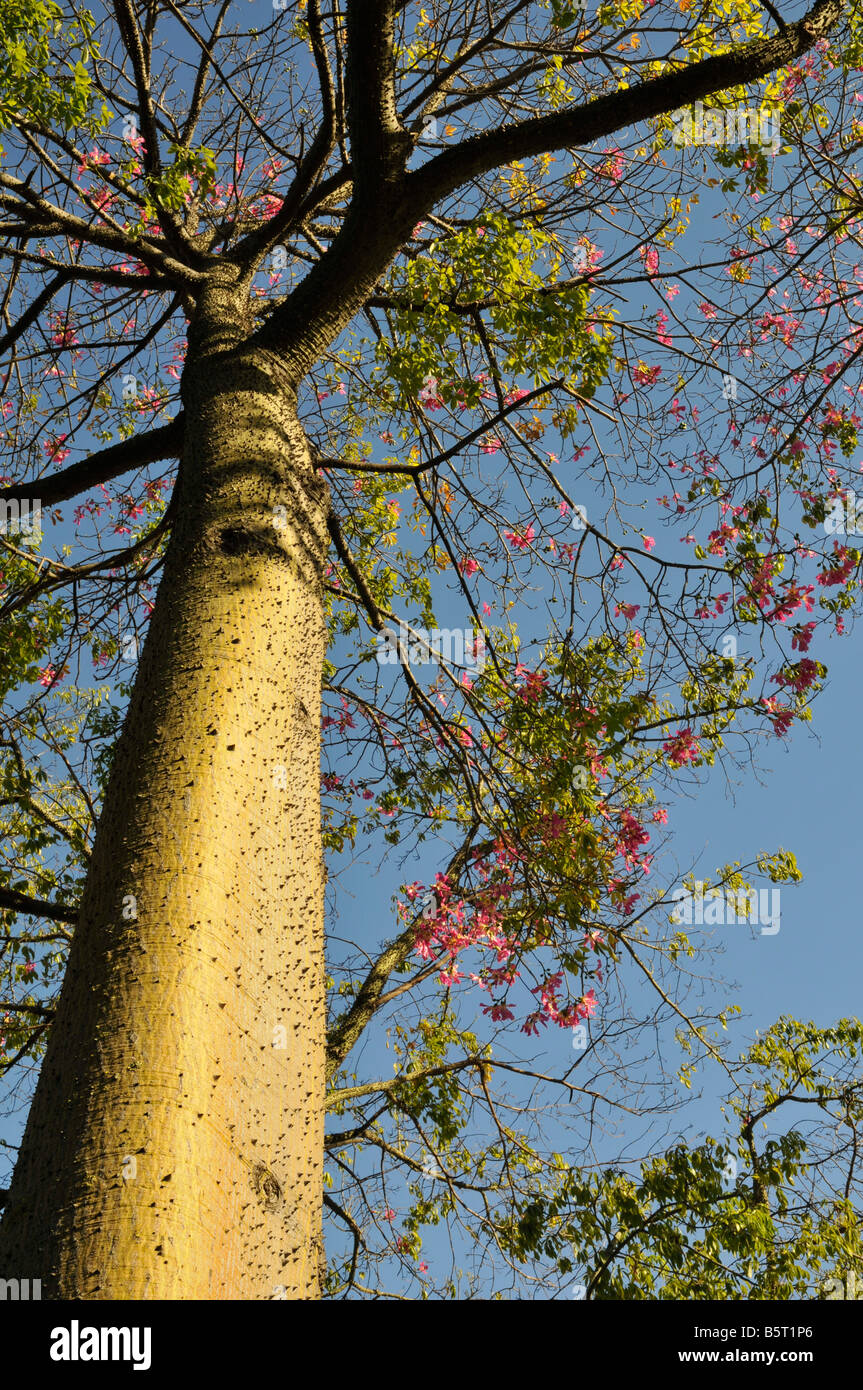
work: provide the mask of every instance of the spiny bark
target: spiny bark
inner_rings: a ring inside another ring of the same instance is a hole
[[[276,360],[241,347],[217,300],[192,338],[184,386],[186,425],[181,505],[123,734],[117,748],[64,986],[0,1232],[0,1268],[42,1280],[44,1296],[100,1299],[317,1297],[321,1254],[324,1058],[323,889],[319,799],[320,686],[325,642],[320,576],[326,536],[326,497],[295,414],[291,385]]]

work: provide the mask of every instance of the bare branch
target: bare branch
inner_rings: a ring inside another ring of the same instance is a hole
[[[60,904],[55,904],[46,900],[35,898],[13,889],[0,887],[0,908],[42,917],[55,921],[77,923],[80,909]]]

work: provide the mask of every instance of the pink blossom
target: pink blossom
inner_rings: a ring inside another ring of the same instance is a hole
[[[433,411],[441,408],[443,404],[438,392],[438,381],[434,376],[428,376],[418,394],[418,399],[425,409]]]
[[[800,625],[792,630],[792,649],[796,649],[802,652],[806,652],[810,646],[816,627],[815,621]]]
[[[490,1005],[482,1005],[481,1010],[495,1022],[514,1019],[514,1013],[510,1008],[501,1002],[497,1002]]]
[[[514,549],[522,550],[527,549],[535,537],[535,529],[532,524],[522,533],[505,531],[504,535]]]
[[[68,664],[57,670],[50,662],[41,672],[39,680],[40,685],[48,689],[52,688],[68,671]]]
[[[781,706],[775,697],[763,697],[761,701],[771,718],[774,730],[777,736],[781,736],[785,734],[793,721],[794,716],[792,711],[786,706]]]
[[[604,152],[604,160],[596,169],[597,176],[609,178],[612,182],[620,183],[626,166],[625,156],[619,148],[614,147]]]
[[[71,451],[67,448],[62,447],[68,435],[64,433],[44,442],[42,447],[50,462],[61,463],[69,456]]]
[[[818,674],[818,665],[812,658],[804,657],[797,664],[780,673],[772,678],[773,682],[785,687],[790,687],[798,694],[802,693],[816,681]]]
[[[513,388],[507,392],[504,398],[505,405],[512,405],[525,398],[529,393],[525,388]]]
[[[106,152],[101,152],[94,148],[89,153],[85,154],[77,170],[79,179],[89,169],[110,164],[110,155]]]
[[[669,756],[669,762],[676,766],[682,766],[697,759],[700,755],[700,750],[698,742],[691,728],[687,727],[678,732],[673,738],[663,743],[663,749]]]
[[[582,1017],[588,1018],[592,1017],[596,1010],[598,1003],[595,997],[595,992],[592,987],[582,998],[579,1007],[579,1012]]]

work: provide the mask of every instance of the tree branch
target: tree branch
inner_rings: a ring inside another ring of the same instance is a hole
[[[106,482],[136,468],[168,458],[180,457],[183,445],[183,413],[181,412],[165,426],[109,446],[55,474],[0,488],[0,507],[11,501],[18,503],[38,501],[41,506],[53,506],[72,498],[89,488]]]
[[[819,0],[804,18],[779,34],[753,40],[722,53],[578,106],[480,133],[441,153],[406,179],[406,196],[414,217],[469,180],[509,162],[573,146],[584,146],[644,120],[670,113],[714,93],[750,83],[773,72],[806,53],[835,26],[843,11],[843,0]]]
[[[26,331],[39,317],[43,310],[68,281],[71,275],[62,268],[35,296],[17,321],[0,339],[0,355],[4,354]]]
[[[347,34],[347,67],[346,74],[347,120],[356,197],[374,196],[380,187],[403,175],[406,158],[413,147],[413,139],[401,124],[396,105],[394,50],[395,32],[393,0],[348,0],[346,20]]]
[[[820,0],[804,18],[778,35],[751,40],[728,51],[568,109],[483,132],[438,155],[415,172],[403,176],[400,187],[378,176],[375,196],[355,198],[341,230],[328,251],[297,288],[253,336],[263,347],[282,353],[299,381],[311,368],[325,345],[331,342],[361,308],[416,223],[442,199],[473,179],[511,161],[565,148],[584,146],[652,117],[668,114],[714,93],[749,84],[802,56],[833,28],[843,12],[843,0]],[[356,186],[358,149],[353,151],[353,175]],[[372,147],[363,136],[359,147],[369,153]]]
[[[14,1003],[0,1000],[0,1011],[5,1012],[31,1013],[42,1017],[49,1018],[53,1017],[56,1012],[54,1008],[33,1003],[33,1004]]]
[[[390,976],[409,956],[415,945],[417,921],[414,921],[387,946],[371,967],[353,1003],[328,1031],[326,1074],[328,1080],[333,1076],[357,1041],[379,1006],[382,993]],[[462,873],[468,859],[475,831],[471,831],[465,842],[452,857],[447,867],[446,876],[450,881]]]
[[[60,904],[55,904],[46,900],[34,898],[16,890],[0,887],[0,908],[42,917],[55,921],[77,923],[80,909]]]

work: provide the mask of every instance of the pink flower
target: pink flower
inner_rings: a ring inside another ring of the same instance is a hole
[[[71,451],[63,446],[68,434],[64,433],[44,442],[42,446],[50,462],[62,463],[69,456]]]
[[[482,1012],[490,1016],[493,1022],[502,1021],[514,1019],[514,1013],[509,1007],[502,1003],[498,1002],[491,1005],[481,1005]]]
[[[438,381],[434,376],[428,376],[418,394],[418,399],[425,409],[434,411],[441,408],[443,404],[438,392]]]
[[[800,625],[793,630],[792,641],[792,649],[796,649],[805,653],[808,649],[815,631],[816,625],[814,621],[806,624]]]
[[[797,664],[773,677],[772,680],[782,686],[793,688],[797,694],[804,692],[818,677],[818,664],[810,658],[804,657]]]
[[[614,147],[604,152],[605,157],[600,165],[596,169],[597,176],[609,178],[612,182],[619,183],[622,178],[626,163],[625,156],[619,148]]]
[[[644,548],[648,552],[655,548],[656,542],[654,538],[650,536],[645,535],[642,537]]]
[[[577,241],[573,262],[575,273],[588,274],[596,268],[603,255],[602,251],[585,236],[581,236]]]
[[[67,674],[69,668],[67,663],[57,671],[53,665],[49,663],[40,674],[39,684],[48,689],[52,688],[55,684]]]
[[[855,568],[855,561],[849,554],[847,548],[835,542],[833,547],[835,562],[834,566],[818,574],[815,581],[822,587],[829,587],[840,584],[844,584],[848,579]]]
[[[504,535],[514,549],[522,550],[526,549],[535,538],[535,527],[531,525],[522,533],[505,531]]]
[[[774,730],[777,736],[781,736],[785,734],[793,721],[794,716],[792,711],[786,707],[780,705],[775,697],[763,697],[761,702],[769,713]]]
[[[56,314],[51,316],[50,325],[52,330],[51,335],[51,342],[58,346],[67,347],[76,345],[79,341],[77,334],[73,325],[61,314]]]
[[[527,390],[523,388],[513,388],[505,395],[504,402],[507,405],[512,405],[523,399],[529,394]]]
[[[633,859],[641,845],[650,841],[650,835],[636,818],[627,810],[623,810],[620,815],[621,825],[621,832],[619,845],[620,851],[629,860]]]
[[[100,152],[95,148],[85,155],[78,167],[78,177],[80,178],[88,169],[106,165],[110,163],[110,155],[106,152]]]
[[[588,1018],[592,1017],[596,1010],[598,1003],[595,997],[595,991],[591,988],[583,997],[578,1007],[578,1011],[581,1017]]]
[[[469,577],[479,569],[479,564],[473,557],[467,556],[459,562],[458,567],[461,573]]]
[[[644,262],[645,268],[649,275],[653,275],[657,272],[659,265],[659,257],[657,249],[653,246],[646,247],[642,246],[639,250],[639,254]]]
[[[528,670],[519,662],[514,670],[517,676],[524,675],[524,682],[517,692],[524,703],[528,703],[538,700],[543,693],[548,680],[547,674]]]
[[[676,766],[683,766],[693,761],[700,756],[700,748],[691,728],[687,727],[678,732],[673,738],[663,743],[663,749],[669,756],[669,762]]]

